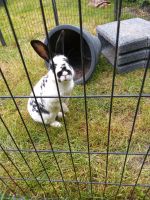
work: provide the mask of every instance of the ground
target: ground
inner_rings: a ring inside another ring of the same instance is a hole
[[[14,4],[8,3],[13,14],[14,13],[13,6],[18,7],[18,15],[12,14],[12,18],[16,27],[20,45],[32,83],[35,84],[47,71],[43,62],[35,53],[30,46],[30,40],[34,38],[44,39],[44,33],[41,18],[39,21],[40,11],[38,4],[32,5],[29,0],[27,5],[22,2],[18,5],[20,1],[16,0]],[[89,199],[90,193],[90,186],[83,183],[89,181],[89,158],[87,153],[82,154],[78,152],[87,152],[88,147],[87,142],[87,133],[85,115],[85,105],[84,99],[71,98],[69,107],[70,111],[66,118],[67,128],[71,146],[71,150],[79,153],[73,153],[73,159],[78,179],[83,182],[79,187],[83,199]],[[137,98],[129,97],[131,98],[113,98],[112,120],[110,134],[110,140],[109,151],[112,152],[126,152],[128,141],[132,126],[137,102]],[[110,105],[110,98],[87,98],[89,142],[89,147],[91,152],[106,152],[107,146],[108,125]],[[14,96],[23,95],[29,95],[31,90],[17,49],[13,39],[9,37],[9,32],[6,33],[7,47],[0,47],[0,65],[12,92]],[[8,99],[2,100],[1,98],[0,105],[1,115],[8,127],[20,149],[28,149],[33,150],[32,143],[22,122],[12,100]],[[130,153],[139,152],[146,152],[149,144],[149,139],[150,125],[149,121],[150,117],[150,99],[142,97],[130,147]],[[86,85],[86,91],[87,95],[111,95],[113,67],[100,55],[96,69],[91,78]],[[63,199],[78,199],[78,191],[77,184],[73,183],[66,183],[71,198],[68,198],[63,184],[58,181],[62,178],[52,153],[46,152],[40,152],[39,154],[49,176],[52,180],[56,179],[58,182],[53,185]],[[26,108],[27,103],[27,99],[15,99],[20,110],[36,148],[40,150],[44,150],[51,149],[46,133],[42,125],[36,123],[30,118]],[[139,69],[133,72],[122,74],[116,74],[115,85],[115,95],[120,95],[133,94],[138,95],[140,90],[144,69]],[[16,147],[2,123],[0,124],[1,136],[1,145],[6,149],[8,154],[21,171],[24,177],[34,179],[26,164],[18,152],[11,152],[7,149],[16,149]],[[95,33],[95,25],[113,20],[113,9],[112,5],[106,10],[99,11],[92,8],[86,7],[82,14],[86,14],[84,25],[91,33]],[[92,182],[105,182],[106,154],[90,154]],[[123,184],[134,184],[140,169],[144,156],[142,155],[129,155],[123,180]],[[119,183],[125,156],[119,154],[115,155],[112,153],[109,156],[108,169],[108,182],[113,183]],[[55,151],[61,150],[69,152],[69,149],[65,128],[58,129],[47,126],[47,131]],[[63,174],[64,180],[75,180],[75,175],[70,155],[69,153],[57,153],[55,154]],[[38,179],[48,179],[35,153],[23,151],[25,158]],[[69,0],[60,5],[61,15],[66,16],[65,6],[67,6],[70,17],[62,19],[72,24],[77,24],[77,8],[73,10]],[[20,178],[20,175],[2,151],[0,151],[0,161],[7,169],[12,177]],[[149,184],[149,156],[145,164],[138,182],[140,184]],[[128,199],[132,190],[131,186],[125,186],[121,188],[117,199]],[[32,199],[40,199],[44,196],[42,191],[35,181],[28,181],[28,183],[35,191],[37,196]],[[55,194],[50,183],[44,181],[41,182],[47,196],[54,199]],[[112,199],[118,187],[110,185],[106,188],[104,199]],[[135,190],[134,199],[138,200],[142,199],[147,188],[138,186]],[[96,198],[100,197],[102,198],[104,189],[103,185],[95,185],[93,187],[93,193]],[[1,76],[0,83],[0,96],[10,95]],[[150,81],[150,71],[148,71],[143,93],[149,95]],[[73,92],[72,96],[83,96],[83,85],[77,85]],[[54,16],[50,12],[50,18],[48,16],[50,7],[46,6],[48,1],[44,1],[45,9],[49,26],[54,26],[49,20]],[[26,194],[33,196],[24,182],[18,180],[17,182],[26,192]],[[6,179],[11,188],[21,195],[20,190],[11,181]],[[1,26],[7,23],[7,17],[4,17],[4,11],[0,17]],[[0,177],[9,177],[4,170],[0,167]],[[0,186],[2,193],[10,193],[2,183]],[[124,19],[131,14],[124,13]],[[37,10],[37,17],[35,17],[35,7]],[[39,19],[35,23],[33,19]],[[88,19],[88,15],[93,17]],[[77,5],[74,1],[74,7]],[[38,26],[34,26],[37,22]],[[24,27],[19,29],[18,27]]]

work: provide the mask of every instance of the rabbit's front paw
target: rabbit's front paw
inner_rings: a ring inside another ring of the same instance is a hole
[[[62,120],[63,116],[62,112],[59,112],[57,116],[60,120],[61,118]],[[64,116],[65,118],[65,113]]]
[[[52,122],[50,125],[53,127],[62,127],[62,124],[60,122],[56,121]]]
[[[68,106],[64,103],[62,105],[64,113],[70,112],[69,111],[69,110]]]

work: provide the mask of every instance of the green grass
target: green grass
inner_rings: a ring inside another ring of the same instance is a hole
[[[39,2],[39,0],[30,1],[28,0],[27,1],[13,0],[13,3],[11,0],[7,0],[7,4],[12,18],[15,29],[19,38],[20,42],[30,41],[33,38],[37,38],[43,36],[44,38],[44,30],[42,20],[41,12]],[[105,9],[96,9],[92,7],[88,6],[87,0],[82,0],[83,25],[84,28],[91,31],[90,32],[95,34],[95,27],[99,24],[107,23],[114,20],[114,1],[111,1],[111,5]],[[58,10],[59,24],[68,24],[79,25],[78,10],[78,1],[74,0],[70,1],[71,0],[56,0]],[[4,8],[0,6],[0,26],[7,44],[15,45],[11,30]],[[51,1],[47,0],[43,0],[43,3],[45,14],[47,21],[47,25],[49,30],[56,25],[54,20]],[[135,13],[129,13],[122,11],[122,19],[134,17]],[[128,4],[124,1],[124,8]]]
[[[22,41],[26,40],[30,41],[31,38],[35,37],[44,36],[44,30],[42,20],[41,11],[40,9],[39,0],[29,1],[22,1],[16,0],[12,1],[8,0],[8,7],[13,20],[14,26],[17,31],[18,36],[21,42]],[[96,24],[99,24],[114,20],[113,19],[113,4],[106,10],[107,9],[102,9],[100,10],[89,7],[86,0],[82,0],[83,11],[82,9],[84,21],[83,25],[86,29],[90,29],[94,34],[95,32],[95,28]],[[78,10],[78,4],[76,0],[71,0],[73,1],[67,0],[62,0],[60,1],[56,1],[57,4],[59,20],[60,24],[70,24],[79,25]],[[9,23],[4,10],[3,8],[0,8],[1,12],[0,17],[0,27],[4,34],[6,42],[10,44],[14,43],[13,38],[11,34],[11,30],[9,26]],[[47,25],[50,30],[55,24],[53,14],[51,1],[47,0],[44,0],[43,3],[45,14],[47,21]],[[89,19],[89,14],[91,17],[91,19]]]
[[[47,72],[43,62],[34,52],[29,43],[32,38],[44,39],[44,32],[41,19],[39,5],[30,1],[23,2],[18,0],[12,1],[8,1],[8,5],[12,13],[12,17],[32,83],[35,84],[39,79],[43,75]],[[110,144],[110,151],[126,151],[129,136],[133,121],[137,99],[133,98],[114,98],[113,103]],[[6,41],[9,47],[0,47],[0,65],[12,91],[13,95],[29,95],[31,90],[17,49],[13,40],[9,33],[5,32]],[[89,131],[90,151],[106,152],[107,145],[108,123],[109,117],[110,99],[106,98],[94,99],[87,99]],[[70,99],[70,112],[66,117],[67,126],[71,147],[73,151],[87,151],[87,141],[84,99]],[[0,102],[0,108],[1,114],[18,145],[20,149],[34,149],[12,100],[7,99]],[[145,152],[149,145],[150,119],[150,98],[142,98],[138,114],[130,149],[131,152]],[[111,94],[111,89],[113,69],[102,56],[97,65],[96,70],[91,78],[86,85],[87,95]],[[27,103],[27,99],[16,99],[17,104],[25,121],[32,138],[37,149],[51,149],[46,135],[43,126],[34,122],[29,116],[26,107]],[[115,94],[139,94],[144,69],[140,69],[133,72],[122,74],[117,74],[115,82]],[[83,12],[84,16],[84,27],[88,29],[91,33],[95,33],[95,25],[113,20],[113,3],[108,9],[94,9],[86,6],[86,1],[83,1],[84,8]],[[63,1],[63,3],[58,5],[59,14],[61,23],[68,23],[78,25],[78,13],[76,1],[72,1],[72,5],[69,0]],[[92,181],[101,182],[105,182],[105,177],[106,155],[91,155]],[[134,183],[138,174],[143,160],[143,156],[129,156],[127,160],[127,164],[123,183]],[[120,155],[109,155],[108,182],[119,182],[124,160],[124,156]],[[63,128],[57,129],[47,126],[47,130],[55,150],[69,150],[65,129]],[[77,176],[80,181],[89,181],[89,166],[87,154],[73,154]],[[75,180],[73,168],[70,155],[65,153],[57,153],[56,157],[61,168],[65,180]],[[39,153],[41,159],[51,179],[61,180],[60,174],[53,156],[51,153]],[[22,152],[34,172],[37,178],[48,179],[35,153]],[[78,199],[77,185],[73,183],[66,183],[70,194],[70,198],[68,198],[63,183],[58,182],[53,185],[63,199]],[[34,178],[19,153],[8,152],[8,154],[26,178]],[[22,180],[17,182],[26,192],[27,196],[33,196],[33,199],[43,199],[44,196],[42,191],[35,181],[28,181],[29,185],[33,188],[37,195],[35,198]],[[16,148],[2,123],[0,125],[1,134],[0,143],[7,149],[12,148]],[[12,177],[21,177],[1,150],[0,153],[0,161],[7,169]],[[149,184],[149,157],[146,162],[138,183],[143,184]],[[46,15],[49,28],[54,27],[53,14],[49,6],[49,1],[44,1]],[[42,181],[42,185],[48,198],[54,199],[55,194],[49,182]],[[93,192],[96,199],[103,199],[103,185],[93,185]],[[90,193],[90,185],[80,184],[80,190],[82,195],[82,199],[89,199]],[[117,199],[128,199],[132,188],[130,187],[121,187],[120,192]],[[106,199],[113,200],[113,196],[118,188],[114,186],[108,186],[106,189]],[[139,200],[143,198],[145,188],[137,187],[134,195],[134,199]],[[10,95],[1,77],[0,82],[0,96]],[[7,17],[4,17],[4,12],[1,7],[0,22],[0,27],[8,27]],[[143,93],[149,93],[150,83],[150,72],[148,71]],[[83,86],[79,85],[75,87],[72,95],[83,95]],[[7,184],[19,195],[22,196],[21,192],[11,181],[6,179]],[[0,191],[8,195],[10,192],[0,181]],[[8,176],[4,170],[0,167],[0,176],[6,177]],[[64,3],[69,7],[67,12]],[[13,9],[13,5],[17,8],[17,12]]]

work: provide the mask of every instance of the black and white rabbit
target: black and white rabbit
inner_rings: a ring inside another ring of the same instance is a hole
[[[35,99],[36,98],[29,98],[27,106],[28,111],[30,115],[34,121],[42,123],[42,120],[39,111],[40,110],[45,124],[49,124],[54,127],[61,127],[62,125],[60,122],[56,121],[56,119],[57,115],[60,119],[62,116],[61,109],[59,100],[58,95],[57,87],[55,82],[54,69],[56,75],[59,89],[61,97],[62,96],[67,96],[71,95],[71,93],[74,87],[74,71],[72,67],[69,63],[67,57],[63,55],[55,55],[53,58],[54,68],[53,70],[52,62],[49,56],[49,53],[48,48],[45,44],[38,40],[32,40],[31,43],[32,46],[39,56],[41,57],[49,63],[49,70],[47,74],[40,79],[38,83],[34,86],[34,92],[36,96],[41,96],[41,98],[37,98],[38,106],[37,105]],[[62,98],[62,105],[64,113],[68,112],[69,110],[67,105],[68,101],[68,99],[64,98]],[[42,98],[42,96],[48,96],[53,97],[54,95],[54,98]],[[33,93],[31,93],[30,96],[33,96]],[[61,37],[58,39],[61,40]]]

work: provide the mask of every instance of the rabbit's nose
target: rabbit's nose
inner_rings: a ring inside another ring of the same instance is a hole
[[[67,71],[63,71],[63,74],[61,75],[65,76],[69,74],[68,73]]]

